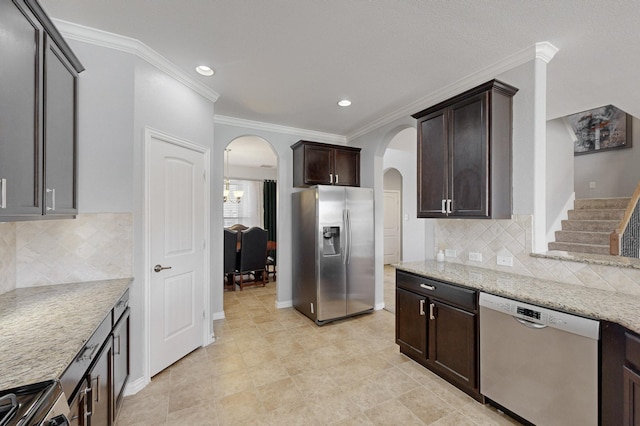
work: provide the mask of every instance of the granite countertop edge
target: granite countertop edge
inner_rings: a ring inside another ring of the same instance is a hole
[[[134,278],[116,279],[82,282],[16,289],[0,295],[0,390],[59,378],[71,363],[84,344],[107,316],[116,303],[129,287]]]
[[[391,265],[396,269],[421,275],[501,296],[594,319],[617,323],[635,332],[640,334],[640,296],[598,289],[572,284],[540,279],[533,277],[461,264],[428,260],[416,262],[403,262]]]

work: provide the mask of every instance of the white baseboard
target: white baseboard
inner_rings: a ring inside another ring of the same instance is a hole
[[[290,300],[281,302],[276,301],[276,308],[279,309],[294,307],[293,306],[292,300]]]
[[[144,389],[149,382],[143,377],[138,378],[138,379],[131,381],[128,382],[125,388],[124,395],[125,396],[133,395]]]
[[[375,304],[374,309],[375,310],[380,310],[384,309],[385,305],[385,304],[386,303],[383,302]]]
[[[212,319],[213,321],[217,320],[226,319],[224,311],[220,311],[222,312],[214,312],[212,315]]]

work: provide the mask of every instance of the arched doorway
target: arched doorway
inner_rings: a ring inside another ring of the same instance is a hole
[[[268,246],[264,261],[267,265],[266,280],[275,286],[277,263],[277,190],[278,158],[271,144],[261,137],[253,136],[241,136],[231,141],[224,149],[223,182],[223,227],[239,230],[257,227],[264,229],[267,233]],[[227,273],[230,265],[234,264],[229,253],[225,253],[225,288],[234,291],[237,287],[237,277]],[[262,283],[263,271],[249,276],[255,283]],[[241,248],[240,238],[238,238],[238,250],[237,257],[244,253]],[[236,258],[236,267],[239,262]]]

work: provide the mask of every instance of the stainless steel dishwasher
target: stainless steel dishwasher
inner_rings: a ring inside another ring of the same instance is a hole
[[[489,294],[480,293],[480,390],[483,395],[529,422],[540,425],[598,425],[598,356],[599,322],[592,320]]]

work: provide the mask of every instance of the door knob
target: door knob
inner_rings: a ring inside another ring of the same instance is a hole
[[[154,270],[155,272],[159,272],[166,269],[170,269],[172,268],[171,266],[167,267],[163,267],[162,265],[158,264],[156,266],[155,264]]]

